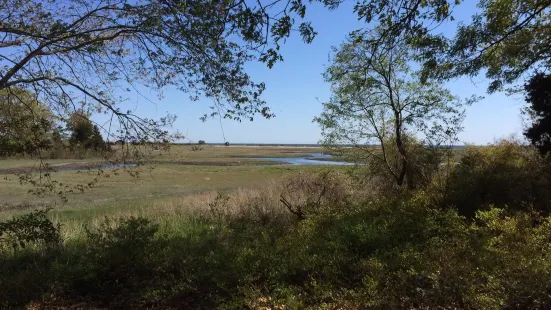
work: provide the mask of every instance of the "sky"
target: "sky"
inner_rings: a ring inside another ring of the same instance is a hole
[[[358,21],[352,10],[354,1],[348,1],[332,12],[316,2],[307,8],[307,17],[318,34],[311,44],[304,44],[299,35],[295,34],[281,47],[284,61],[276,64],[272,69],[268,69],[264,63],[252,63],[247,66],[248,72],[255,82],[265,81],[266,87],[263,97],[276,117],[268,120],[258,116],[251,122],[247,120],[240,122],[228,120],[210,119],[203,123],[199,118],[203,115],[210,112],[211,100],[190,101],[187,95],[175,89],[166,89],[161,100],[154,94],[145,94],[147,99],[136,96],[124,104],[124,109],[130,108],[138,115],[151,118],[163,117],[167,113],[176,115],[177,119],[171,130],[183,133],[189,141],[204,140],[208,143],[257,143],[308,144],[320,142],[321,132],[318,125],[311,120],[322,112],[322,103],[331,98],[330,85],[323,80],[322,74],[329,63],[330,50],[332,46],[339,46],[349,32],[367,26],[362,22]],[[450,81],[445,85],[455,95],[465,98],[474,94],[486,97],[466,109],[466,120],[463,124],[464,130],[459,136],[459,144],[466,143],[484,145],[513,134],[521,136],[522,128],[520,109],[524,106],[523,97],[509,97],[502,93],[486,94],[488,82],[481,76],[472,79],[464,78]],[[473,11],[475,1],[468,1],[453,14],[457,22],[468,21]],[[438,30],[447,33],[453,33],[454,25],[446,25]]]

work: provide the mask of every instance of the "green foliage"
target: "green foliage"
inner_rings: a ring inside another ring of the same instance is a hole
[[[363,164],[354,168],[353,174],[356,180],[365,183],[365,186],[376,191],[377,193],[385,195],[393,195],[401,189],[396,183],[395,177],[391,174],[390,169],[397,172],[401,167],[402,163],[401,161],[402,157],[395,144],[392,143],[394,138],[391,136],[385,140],[385,154],[387,165],[381,165],[380,160],[374,160],[363,152],[358,152],[353,157],[355,161]],[[446,147],[428,147],[422,144],[418,140],[413,137],[405,135],[404,140],[404,147],[408,156],[408,160],[406,168],[405,181],[410,189],[424,188],[433,182],[435,177],[442,171],[441,165],[449,151]],[[383,151],[378,147],[373,147],[373,152],[381,153]]]
[[[45,216],[50,209],[45,209],[43,210],[37,210],[31,213],[0,222],[0,250],[4,247],[10,247],[14,250],[23,249],[29,244],[41,244],[49,248],[56,247],[61,243],[60,230],[60,224],[56,225],[51,222],[52,221]]]
[[[540,157],[536,150],[530,147],[524,146],[512,141],[503,140],[495,145],[481,148],[472,147],[467,149],[466,153],[450,174],[443,204],[456,207],[460,213],[472,218],[478,210],[486,210],[493,206],[506,208],[512,211],[522,210],[527,211],[534,210],[543,214],[548,215],[551,210],[551,172],[549,160]]]
[[[69,275],[66,289],[70,292],[81,295],[85,292],[88,297],[100,303],[107,302],[113,306],[118,305],[129,305],[131,300],[138,297],[151,280],[155,276],[158,262],[158,251],[162,251],[163,243],[154,239],[158,226],[143,218],[131,217],[127,218],[121,218],[115,221],[107,219],[96,228],[87,230],[87,240],[78,253],[85,256],[78,258],[79,264]],[[120,296],[120,299],[112,300],[113,296]]]
[[[47,107],[38,101],[35,95],[30,92],[13,88],[15,89],[0,90],[0,156],[10,156],[23,154],[36,155],[52,147],[53,142],[51,138],[54,122],[51,114]]]
[[[67,127],[71,131],[71,135],[69,139],[70,144],[75,148],[90,149],[97,151],[104,151],[107,146],[103,138],[97,125],[94,125],[85,113],[81,111],[79,111],[72,114],[68,122]]]
[[[409,152],[420,149],[415,144],[430,146],[434,150],[440,150],[446,145],[452,144],[456,140],[464,114],[463,103],[438,83],[433,82],[421,83],[419,74],[410,67],[410,58],[408,46],[402,43],[396,44],[391,40],[375,48],[364,37],[381,37],[385,35],[384,29],[377,29],[373,33],[357,31],[335,53],[334,60],[325,73],[326,80],[332,84],[332,96],[329,102],[324,103],[324,109],[320,117],[314,119],[322,128],[323,142],[327,145],[352,144],[360,151],[365,153],[359,162],[381,167],[399,188],[404,185],[414,189],[420,166],[413,162],[416,155]],[[423,136],[423,140],[412,142],[415,136]],[[373,144],[381,149],[372,148]]]
[[[357,16],[375,29],[379,27],[385,30],[380,37],[362,37],[372,48],[377,49],[388,40],[396,42],[406,42],[414,53],[415,58],[422,66],[422,80],[427,81],[433,78],[446,80],[462,76],[475,76],[483,72],[491,82],[489,88],[490,92],[502,90],[506,85],[516,82],[523,74],[535,69],[544,71],[549,69],[550,45],[549,28],[551,1],[529,0],[485,0],[473,1],[451,0],[436,0],[432,1],[420,0],[403,1],[399,0],[367,0],[358,2],[354,8]],[[444,34],[440,29],[454,23],[454,9],[476,2],[477,8],[473,11],[470,21],[463,20],[455,25],[456,31],[451,35]]]
[[[532,119],[532,124],[525,130],[524,135],[531,141],[532,145],[536,146],[542,155],[547,155],[551,150],[551,75],[546,75],[542,73],[536,73],[525,86],[525,90],[527,93],[526,100],[530,105],[524,110]]]
[[[251,217],[227,217],[223,224],[206,218],[190,219],[182,223],[182,230],[176,234],[163,233],[160,226],[142,218],[129,218],[106,222],[88,232],[84,239],[67,243],[65,248],[47,260],[33,260],[33,272],[29,272],[23,255],[12,257],[0,256],[0,266],[3,276],[0,280],[0,297],[6,307],[16,307],[34,302],[47,308],[81,303],[91,307],[116,308],[122,307],[153,308],[258,308],[263,307],[297,309],[370,308],[382,309],[449,308],[499,309],[506,308],[544,308],[550,305],[551,273],[550,255],[551,219],[523,212],[508,216],[504,210],[494,208],[476,214],[477,222],[468,222],[453,210],[433,209],[422,192],[415,195],[404,195],[350,205],[349,209],[312,214],[301,222],[280,218],[272,225],[262,225]],[[15,294],[10,294],[10,287],[22,288]],[[30,285],[19,287],[27,281]]]
[[[469,24],[459,24],[453,39],[447,39],[440,35],[427,35],[418,41],[420,47],[423,52],[424,72],[427,76],[449,78],[464,75],[475,76],[482,71],[486,72],[486,77],[491,80],[489,91],[500,91],[508,84],[515,82],[525,73],[534,69],[545,70],[549,69],[550,45],[549,27],[551,2],[536,0],[481,0],[478,4],[479,10],[473,15]]]

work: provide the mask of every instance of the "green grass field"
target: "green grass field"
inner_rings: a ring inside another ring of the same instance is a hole
[[[67,188],[55,188],[44,195],[38,196],[29,192],[36,187],[29,184],[21,184],[17,175],[9,173],[0,174],[1,217],[46,205],[54,205],[56,210],[72,210],[66,212],[94,214],[100,216],[121,208],[126,210],[145,205],[154,204],[158,201],[178,201],[183,197],[204,193],[258,187],[277,179],[293,171],[327,169],[322,167],[278,166],[274,162],[260,161],[250,158],[275,157],[303,157],[312,152],[322,152],[322,148],[270,147],[233,147],[205,146],[199,151],[192,151],[190,146],[175,145],[168,152],[152,154],[150,163],[143,166],[129,169],[133,174],[137,172],[139,176],[134,176],[124,169],[106,169],[94,186],[83,191],[70,192]],[[98,173],[97,169],[84,170],[78,171],[60,171],[51,173],[50,179],[71,186],[86,184],[94,180]],[[39,161],[32,159],[9,159],[0,161],[0,172],[4,169],[18,169],[25,171],[38,167]],[[44,162],[57,169],[67,165],[93,163],[100,162],[99,157],[86,160],[78,159],[48,160]],[[68,202],[63,202],[57,194],[61,189]],[[33,176],[38,179],[38,174],[34,172]]]

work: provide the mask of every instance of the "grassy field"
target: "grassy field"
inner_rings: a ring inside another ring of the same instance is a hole
[[[205,146],[199,151],[192,151],[191,146],[175,145],[168,152],[151,154],[151,164],[129,169],[131,173],[139,173],[138,177],[132,175],[123,169],[106,169],[94,186],[82,192],[63,189],[68,202],[62,202],[56,194],[61,189],[57,188],[40,197],[28,191],[35,187],[29,184],[21,184],[17,175],[5,172],[0,174],[1,217],[18,212],[28,210],[41,205],[55,205],[56,209],[83,210],[105,210],[131,208],[137,206],[149,205],[153,201],[169,201],[173,205],[183,197],[197,194],[220,191],[229,191],[241,188],[258,187],[277,179],[292,171],[326,169],[319,167],[279,166],[272,162],[250,159],[266,157],[303,157],[314,152],[322,152],[322,148],[270,147],[239,147]],[[97,175],[98,169],[51,172],[51,179],[71,186],[90,183]],[[15,168],[23,171],[38,167],[39,161],[31,159],[9,159],[0,161],[0,171]],[[77,159],[49,160],[45,161],[55,169],[77,164],[96,163],[102,161],[98,157],[85,160]],[[100,213],[104,211],[90,211],[95,214]]]

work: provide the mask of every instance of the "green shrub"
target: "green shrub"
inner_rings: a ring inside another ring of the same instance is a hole
[[[27,244],[40,244],[50,248],[58,246],[61,242],[60,231],[60,225],[53,224],[46,216],[47,212],[51,209],[48,208],[43,210],[36,210],[30,213],[1,222],[0,223],[0,251],[2,247],[9,246],[15,250],[25,248]]]
[[[262,205],[270,202],[258,197],[250,201],[247,210],[237,216],[224,216],[222,221],[216,215],[182,219],[181,231],[163,235],[162,220],[157,224],[143,218],[123,218],[115,221],[109,220],[89,231],[83,239],[69,242],[54,255],[47,258],[32,255],[39,248],[27,249],[14,255],[0,255],[0,307],[22,307],[34,301],[47,308],[77,304],[92,308],[229,309],[497,309],[539,309],[551,307],[551,218],[529,212],[520,211],[512,213],[498,207],[476,212],[474,221],[462,217],[453,209],[434,208],[431,197],[422,191],[362,202],[348,202],[335,209],[328,207],[310,213],[301,221],[289,220],[291,215],[262,209]]]
[[[487,210],[492,205],[499,207],[505,207],[512,211],[533,209],[547,215],[551,210],[551,164],[548,159],[540,157],[536,149],[521,145],[513,141],[504,140],[494,145],[480,148],[470,147],[450,175],[448,185],[444,197],[444,204],[456,207],[460,213],[472,218],[478,210]]]
[[[410,190],[415,189],[423,188],[432,182],[435,175],[439,172],[441,163],[445,158],[445,156],[450,150],[443,147],[428,147],[415,138],[410,136],[405,136],[404,145],[407,156],[407,163],[404,169],[402,154],[399,151],[392,136],[385,139],[385,144],[384,153],[382,148],[376,148],[371,146],[354,150],[347,151],[352,160],[360,165],[354,168],[352,173],[358,183],[362,183],[366,186],[371,188],[375,193],[385,196],[392,196],[406,188]],[[402,171],[404,171],[404,178],[402,184],[398,186],[398,180]]]
[[[313,173],[301,172],[290,175],[282,181],[282,192],[280,200],[291,213],[297,216],[298,219],[302,220],[314,214],[337,212],[341,211],[347,206],[351,204],[352,192],[352,187],[351,180],[344,174],[333,171],[323,171],[325,172]]]
[[[159,226],[143,218],[129,217],[112,221],[106,218],[104,222],[96,229],[87,229],[86,243],[78,247],[77,257],[71,257],[72,260],[76,260],[76,265],[71,269],[59,272],[66,277],[63,281],[68,285],[64,289],[76,296],[84,297],[95,303],[110,305],[112,307],[136,303],[143,291],[151,285],[151,280],[155,278],[157,267],[161,262],[159,254],[165,243],[154,238]]]

